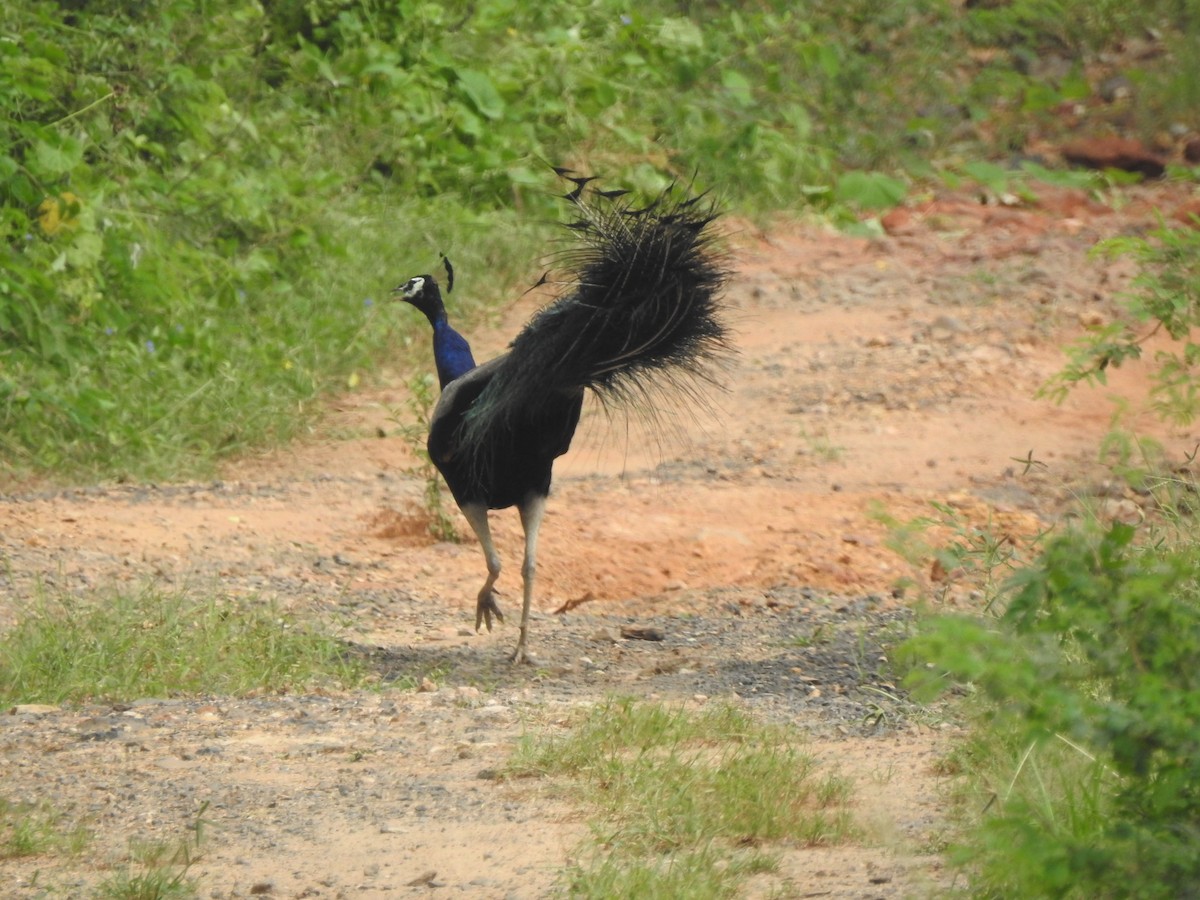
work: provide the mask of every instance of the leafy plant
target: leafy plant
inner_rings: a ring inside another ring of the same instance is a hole
[[[1200,674],[1200,556],[1193,550],[1139,549],[1132,526],[1115,524],[1102,534],[1071,533],[1050,539],[1036,564],[1017,573],[1008,586],[1007,604],[998,620],[942,617],[906,647],[905,656],[915,665],[909,684],[926,689],[945,687],[947,681],[972,687],[991,702],[983,707],[983,735],[975,742],[1013,760],[1009,786],[994,789],[990,808],[958,852],[980,890],[1027,896],[1113,896],[1113,886],[1137,885],[1137,897],[1175,897],[1180,886],[1200,881],[1197,822],[1200,817]],[[1037,779],[1027,793],[1014,790],[1019,780]]]
[[[1140,270],[1124,299],[1126,316],[1093,331],[1068,350],[1069,363],[1042,388],[1041,393],[1061,402],[1076,383],[1106,384],[1107,370],[1140,358],[1147,340],[1163,331],[1176,343],[1171,349],[1156,350],[1151,396],[1153,408],[1163,419],[1186,425],[1200,416],[1200,393],[1195,372],[1200,362],[1200,344],[1192,339],[1191,331],[1200,321],[1200,231],[1190,228],[1161,227],[1148,235],[1112,239],[1101,245],[1097,252],[1133,257]]]

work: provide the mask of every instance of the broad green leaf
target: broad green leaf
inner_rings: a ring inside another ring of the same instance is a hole
[[[678,49],[687,48],[702,48],[704,44],[703,32],[695,22],[688,18],[676,17],[665,19],[662,23],[660,31],[660,39],[663,45]]]
[[[837,180],[834,190],[834,196],[837,201],[866,209],[886,209],[894,206],[906,197],[907,187],[902,181],[881,173],[852,171],[843,175]]]
[[[1012,175],[1011,171],[993,163],[981,160],[967,162],[962,168],[967,175],[986,187],[997,192],[1007,191],[1009,180]]]
[[[83,145],[79,140],[69,137],[59,137],[53,142],[39,140],[34,147],[34,156],[37,166],[42,172],[53,175],[61,175],[70,172],[82,161]]]
[[[739,106],[750,106],[754,103],[750,82],[744,75],[733,69],[725,69],[722,75],[722,84]]]
[[[462,69],[456,73],[464,91],[477,111],[485,117],[489,119],[495,120],[501,117],[505,108],[504,102],[489,77],[484,73],[476,70]]]

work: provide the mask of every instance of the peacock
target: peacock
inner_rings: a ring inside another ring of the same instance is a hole
[[[391,292],[424,313],[432,328],[434,361],[442,391],[431,418],[427,450],[483,549],[488,575],[477,597],[475,631],[504,619],[495,597],[502,564],[489,528],[489,511],[516,507],[524,531],[523,602],[514,662],[528,662],[528,624],[534,589],[538,536],[546,507],[555,460],[568,451],[579,422],[585,395],[589,390],[607,407],[652,411],[664,388],[680,389],[700,398],[720,382],[719,373],[732,348],[723,295],[730,274],[714,228],[719,211],[705,194],[688,196],[674,185],[636,208],[628,191],[594,189],[594,177],[556,169],[574,187],[564,196],[576,214],[566,223],[574,242],[563,255],[568,274],[560,280],[557,298],[535,314],[503,354],[477,366],[467,341],[450,325],[438,282],[430,273],[410,278]],[[444,257],[448,294],[453,286],[453,269]]]

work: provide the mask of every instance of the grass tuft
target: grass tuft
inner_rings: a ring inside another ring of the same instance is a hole
[[[276,692],[329,684],[350,686],[361,681],[362,671],[334,638],[307,630],[271,606],[225,597],[196,597],[149,587],[83,600],[64,594],[38,596],[23,612],[15,626],[0,639],[0,699],[7,703],[51,703],[128,700],[151,696],[220,694],[237,696],[257,692]]]
[[[801,749],[795,732],[785,728],[759,724],[729,705],[696,712],[616,698],[592,709],[562,738],[529,737],[522,742],[507,768],[510,776],[566,777],[576,794],[597,810],[592,847],[581,853],[584,860],[568,872],[571,896],[728,896],[747,875],[775,869],[775,858],[762,844],[816,845],[839,842],[853,831],[847,807],[849,784],[838,776],[819,772],[815,760]]]
[[[47,803],[34,803],[13,801],[0,797],[0,860],[41,855],[56,852],[75,854],[81,852],[90,838],[89,832],[81,825],[67,825],[62,814]]]

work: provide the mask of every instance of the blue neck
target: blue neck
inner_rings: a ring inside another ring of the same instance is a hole
[[[443,389],[452,381],[462,376],[476,366],[469,344],[462,336],[451,327],[444,314],[432,320],[433,330],[433,351],[440,384]]]

